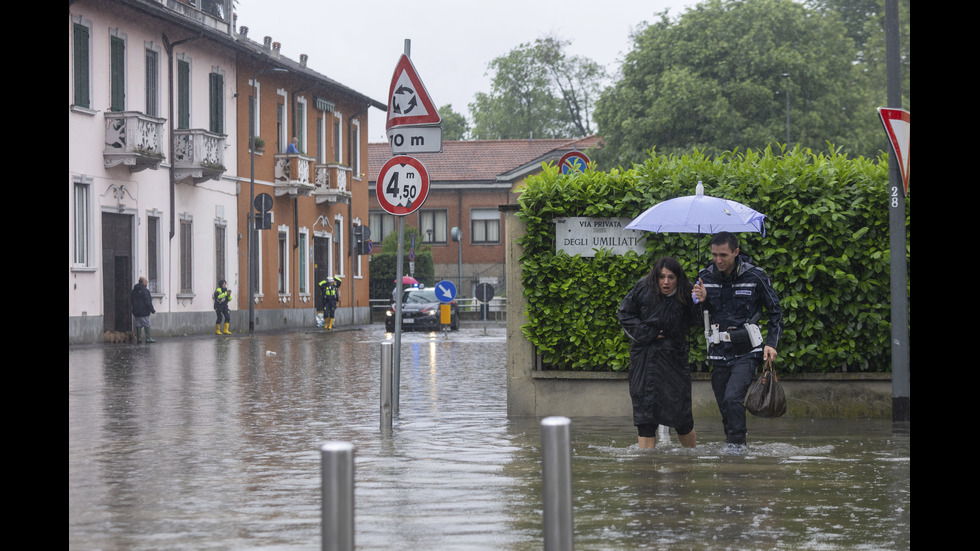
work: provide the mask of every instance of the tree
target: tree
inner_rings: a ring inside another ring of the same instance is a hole
[[[650,147],[664,153],[686,153],[696,148],[709,153],[765,146],[786,140],[786,92],[790,99],[790,144],[825,150],[827,141],[851,153],[876,154],[878,145],[868,143],[869,129],[878,124],[868,96],[866,78],[855,66],[856,52],[853,40],[849,39],[839,16],[815,10],[791,0],[709,0],[690,8],[675,20],[662,13],[660,20],[635,32],[633,50],[627,54],[620,80],[602,94],[594,115],[607,147],[596,154],[600,162],[625,165],[645,158]]]
[[[465,117],[461,114],[454,111],[451,104],[446,104],[438,109],[442,122],[443,140],[465,140],[470,130],[469,124]]]
[[[580,56],[568,56],[564,50],[571,43],[552,36],[522,44],[505,55],[490,61],[487,74],[493,74],[490,93],[476,93],[474,102],[469,105],[474,125],[472,133],[476,139],[497,139],[543,137],[572,137],[592,134],[592,110],[606,75],[604,69],[594,61]]]

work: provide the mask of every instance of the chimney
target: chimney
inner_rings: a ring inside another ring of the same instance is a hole
[[[272,40],[271,36],[265,36],[263,42],[265,49],[269,50],[271,46],[272,42]]]
[[[301,54],[300,57],[300,63],[301,67],[307,67],[308,55],[306,54]]]
[[[279,58],[281,47],[281,43],[279,42],[272,42],[273,57],[278,58]]]

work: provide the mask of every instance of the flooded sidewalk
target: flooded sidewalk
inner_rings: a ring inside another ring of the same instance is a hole
[[[320,444],[330,440],[355,444],[355,545],[362,550],[417,549],[539,549],[543,547],[539,419],[507,418],[504,328],[466,327],[450,334],[408,333],[402,336],[400,410],[389,437],[379,429],[380,344],[390,338],[379,325],[352,330],[225,337],[166,339],[144,346],[69,347],[69,549],[318,549],[320,545]],[[572,418],[572,455],[576,549],[907,549],[910,545],[910,435],[885,420],[749,419],[750,452],[743,456],[723,456],[720,418],[695,419],[700,445],[692,450],[679,447],[674,434],[654,450],[639,450],[630,418]]]

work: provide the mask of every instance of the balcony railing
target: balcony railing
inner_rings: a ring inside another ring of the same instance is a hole
[[[106,168],[122,165],[127,166],[133,172],[138,172],[148,168],[157,169],[164,158],[163,146],[164,125],[165,119],[149,116],[139,112],[126,111],[124,112],[106,112],[104,116],[106,125],[105,137],[104,164]]]
[[[225,135],[217,134],[201,129],[174,129],[174,174],[175,181],[190,179],[196,184],[209,180],[218,180],[225,171],[224,161]]]
[[[315,189],[310,177],[310,166],[315,159],[301,154],[275,154],[275,196],[287,195],[292,196],[308,196]]]
[[[331,164],[315,164],[315,185],[314,194],[317,203],[349,203],[351,196],[348,186],[352,171],[350,167],[332,162]]]

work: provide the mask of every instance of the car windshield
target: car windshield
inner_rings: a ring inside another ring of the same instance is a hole
[[[430,289],[411,289],[404,292],[402,302],[406,304],[415,303],[429,303],[438,302],[438,301],[435,295],[435,288]]]

